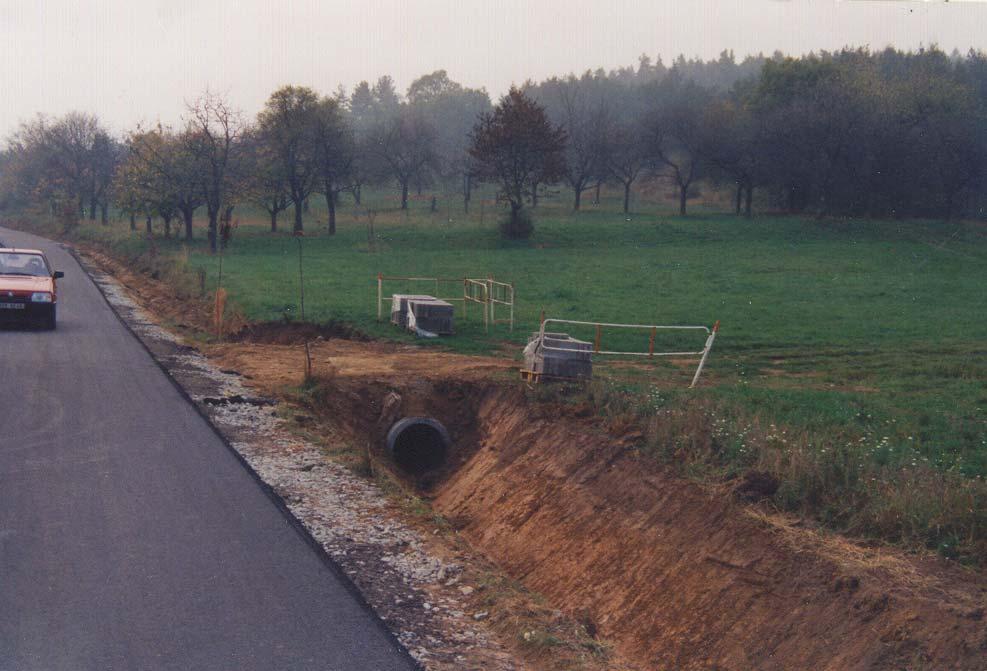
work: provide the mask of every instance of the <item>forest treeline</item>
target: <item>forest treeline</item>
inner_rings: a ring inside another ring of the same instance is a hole
[[[732,190],[738,214],[750,215],[753,200],[770,209],[824,216],[933,217],[981,216],[985,203],[987,144],[987,54],[947,54],[936,48],[915,51],[846,49],[793,58],[777,54],[736,60],[728,51],[712,61],[678,59],[668,66],[642,55],[638,66],[525,82],[497,103],[531,104],[550,123],[556,156],[533,164],[515,199],[534,206],[543,190],[563,183],[575,209],[607,183],[621,187],[627,212],[634,189],[645,179],[664,179],[674,188],[682,215],[701,183]],[[254,118],[247,118],[216,94],[207,93],[189,105],[179,126],[141,127],[116,138],[94,115],[78,113],[26,122],[8,138],[0,159],[0,208],[44,207],[70,225],[84,218],[106,222],[113,210],[136,222],[163,221],[167,234],[179,223],[190,239],[196,211],[208,217],[210,242],[215,249],[235,207],[249,204],[267,211],[274,231],[283,212],[292,218],[293,231],[303,230],[306,205],[313,196],[326,199],[330,234],[335,231],[335,209],[344,196],[359,204],[364,186],[394,186],[405,209],[411,193],[441,187],[459,192],[467,210],[476,180],[493,181],[478,148],[478,133],[497,111],[486,90],[463,87],[441,70],[420,77],[402,94],[389,76],[326,95],[300,85],[277,89]],[[525,137],[525,127],[502,135],[504,142]],[[517,116],[521,125],[537,117]]]

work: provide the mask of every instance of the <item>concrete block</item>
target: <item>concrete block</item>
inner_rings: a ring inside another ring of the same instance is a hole
[[[433,296],[425,295],[401,294],[395,294],[392,296],[391,317],[391,323],[407,328],[407,309],[408,301],[417,299],[422,300],[435,300]]]
[[[526,369],[552,377],[569,378],[592,378],[592,343],[577,340],[564,333],[546,333],[543,339],[538,332],[529,337],[529,343],[524,352]],[[547,347],[561,348],[557,350],[545,349]]]
[[[407,303],[414,314],[418,328],[441,335],[451,335],[454,331],[454,306],[448,302],[432,298],[410,298]]]

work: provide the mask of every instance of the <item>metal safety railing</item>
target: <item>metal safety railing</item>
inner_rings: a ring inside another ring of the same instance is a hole
[[[539,332],[541,347],[546,350],[563,351],[584,351],[571,347],[549,346],[545,344],[546,324],[565,324],[595,327],[595,334],[592,353],[602,355],[661,357],[677,356],[681,357],[698,356],[700,360],[689,388],[695,387],[705,365],[719,327],[719,320],[711,328],[706,326],[674,325],[651,325],[608,323],[546,318],[542,320]],[[649,331],[648,351],[608,350],[602,349],[602,328],[636,329]],[[658,331],[703,331],[707,336],[703,349],[696,351],[655,351],[655,343]]]
[[[489,324],[508,323],[511,331],[513,331],[514,321],[515,290],[513,283],[505,283],[496,281],[489,277],[486,281],[488,289],[488,298],[489,320]],[[506,306],[510,309],[508,318],[497,319],[496,314],[496,305]]]

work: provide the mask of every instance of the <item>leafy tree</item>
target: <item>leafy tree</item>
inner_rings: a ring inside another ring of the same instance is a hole
[[[270,231],[275,234],[278,229],[278,218],[280,213],[288,209],[291,203],[280,162],[269,144],[263,141],[256,129],[244,138],[244,157],[245,173],[248,177],[245,184],[245,191],[250,202],[264,210],[269,215]]]
[[[319,102],[316,114],[314,135],[317,166],[317,178],[319,186],[326,199],[328,214],[328,231],[330,235],[336,233],[336,205],[339,194],[344,190],[350,188],[350,178],[353,173],[356,149],[354,136],[338,100],[334,98],[325,98]]]
[[[220,217],[229,214],[238,197],[244,193],[246,183],[242,171],[244,155],[243,141],[247,128],[239,113],[232,109],[225,100],[215,94],[207,93],[188,106],[184,131],[179,135],[183,144],[182,151],[190,156],[194,163],[208,217],[208,235],[211,251],[217,252]]]
[[[659,166],[664,166],[670,179],[676,186],[679,196],[679,214],[684,216],[687,211],[687,200],[693,187],[704,175],[705,162],[704,129],[702,123],[702,113],[711,98],[709,92],[695,84],[673,76],[657,87],[657,107],[650,119],[648,142],[652,155]]]
[[[642,173],[648,168],[651,158],[647,146],[641,141],[646,131],[633,121],[612,121],[606,128],[607,137],[605,155],[606,165],[613,179],[619,183],[623,190],[623,214],[629,213],[632,186]]]
[[[134,198],[134,175],[145,172],[153,177],[153,182],[162,193],[160,201],[164,206],[160,213],[169,229],[171,219],[176,213],[181,215],[184,227],[184,236],[187,241],[193,240],[193,226],[194,212],[205,203],[204,196],[202,167],[197,158],[189,149],[195,140],[185,136],[186,131],[178,135],[171,129],[160,125],[149,131],[139,130],[128,137],[127,146],[130,159],[137,163],[128,167],[127,172],[133,173],[129,178],[125,177],[117,192],[123,195],[126,205],[120,207],[133,216],[135,208],[140,209]]]
[[[401,190],[401,210],[407,210],[410,185],[414,182],[422,183],[428,180],[431,172],[437,168],[438,158],[434,148],[436,134],[434,128],[420,111],[403,104],[396,116],[378,126],[374,135],[373,153],[377,161],[378,173],[396,180]]]
[[[565,179],[574,192],[573,210],[580,210],[582,193],[590,188],[591,184],[606,174],[606,128],[608,120],[608,110],[604,98],[595,83],[592,75],[588,74],[579,79],[571,75],[563,79],[553,78],[535,88],[529,89],[528,93],[535,95],[540,103],[544,104],[550,117],[565,130],[567,139],[565,154]]]
[[[409,88],[407,97],[409,105],[417,110],[425,118],[430,119],[436,132],[435,145],[437,176],[447,182],[462,180],[464,209],[468,210],[472,189],[472,168],[468,153],[470,132],[480,115],[490,110],[492,106],[487,92],[483,89],[471,89],[449,79],[445,70],[438,70],[414,81]]]
[[[285,86],[272,93],[258,117],[258,125],[260,138],[277,162],[289,197],[294,207],[294,232],[303,231],[303,209],[306,200],[315,188],[319,177],[319,162],[317,150],[317,136],[319,97],[313,90],[306,87]]]
[[[512,87],[507,95],[503,96],[492,112],[481,116],[471,135],[470,155],[474,159],[476,174],[482,180],[497,184],[510,206],[510,215],[503,233],[509,238],[527,237],[531,231],[526,229],[522,212],[525,202],[530,200],[538,183],[553,183],[565,175],[564,153],[566,138],[565,131],[550,122],[543,108],[517,88]]]

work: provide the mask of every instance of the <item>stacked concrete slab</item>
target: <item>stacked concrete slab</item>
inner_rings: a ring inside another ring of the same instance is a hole
[[[544,337],[537,331],[530,338],[524,352],[526,369],[550,377],[581,379],[592,378],[592,343],[578,340],[564,333],[545,333]]]
[[[416,325],[419,329],[442,335],[452,335],[454,330],[454,306],[448,302],[432,298],[424,299],[411,299],[408,304],[415,317]]]
[[[408,319],[409,310],[414,314],[416,327],[420,330],[441,335],[451,335],[454,331],[454,307],[449,303],[428,295],[394,294],[392,297],[391,322],[404,328],[409,328]]]
[[[426,295],[398,294],[392,295],[391,319],[391,323],[406,328],[407,326],[407,317],[408,301],[417,299],[426,300],[434,300],[434,297]]]

